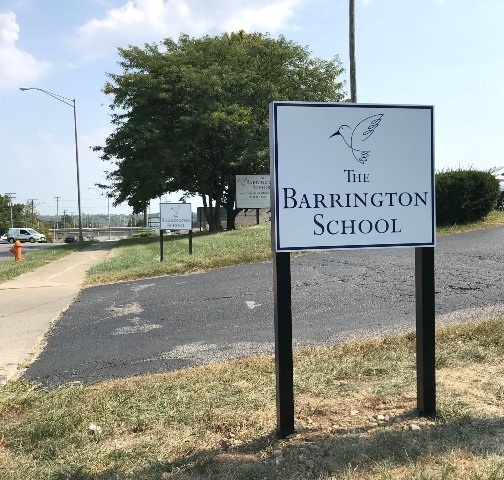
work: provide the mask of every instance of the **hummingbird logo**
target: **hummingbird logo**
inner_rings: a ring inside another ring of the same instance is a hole
[[[341,136],[346,145],[350,148],[355,159],[363,165],[368,159],[370,155],[372,147],[372,143],[368,141],[378,127],[384,114],[377,114],[366,118],[357,124],[353,131],[350,126],[345,124],[341,125],[336,132],[332,134],[329,138],[337,136]]]
[[[178,219],[179,217],[179,212],[181,205],[172,205],[171,207],[172,213],[174,217],[174,218]]]

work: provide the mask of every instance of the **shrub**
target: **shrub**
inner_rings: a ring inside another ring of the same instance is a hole
[[[444,225],[463,224],[483,219],[494,209],[499,193],[499,182],[491,173],[477,170],[455,170],[436,173],[436,225]]]
[[[134,232],[133,237],[139,238],[138,237],[144,238],[142,237],[155,237],[159,236],[156,232],[150,231],[144,231],[146,232],[141,232],[135,233]]]

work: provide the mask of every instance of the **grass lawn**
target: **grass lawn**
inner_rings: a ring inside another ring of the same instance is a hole
[[[283,441],[276,437],[275,363],[273,357],[263,356],[183,370],[174,373],[122,379],[88,386],[70,385],[48,392],[38,385],[21,381],[8,382],[0,391],[0,480],[74,479],[79,480],[153,479],[214,480],[337,480],[460,480],[504,480],[504,318],[490,318],[469,324],[437,328],[437,417],[431,418],[418,417],[416,391],[415,339],[413,334],[337,344],[333,346],[296,350],[294,361],[295,403],[295,433]],[[88,283],[95,284],[192,271],[271,259],[269,224],[231,232],[195,235],[192,256],[188,252],[188,239],[184,236],[168,236],[164,245],[164,262],[159,262],[159,239],[134,239],[118,242],[108,258],[89,272]],[[486,221],[469,227],[440,229],[438,235],[504,225],[504,213],[495,211]]]
[[[110,254],[104,261],[93,267],[88,271],[87,284],[114,283],[120,281],[159,276],[171,274],[191,272],[247,263],[271,260],[270,223],[227,232],[212,233],[197,233],[193,235],[192,254],[189,254],[189,240],[188,235],[174,235],[164,236],[163,257],[163,262],[160,261],[160,237],[144,238],[133,238],[119,241]]]

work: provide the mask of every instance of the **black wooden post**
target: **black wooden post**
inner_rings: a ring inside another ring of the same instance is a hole
[[[191,230],[189,230],[189,254],[192,254],[193,246],[193,231]]]
[[[260,221],[260,209],[258,208],[256,208],[256,224],[259,225]]]
[[[161,263],[163,261],[164,253],[164,249],[163,234],[164,232],[161,228],[160,233],[160,259]]]
[[[417,365],[417,406],[421,415],[428,416],[433,416],[436,412],[435,358],[435,298],[434,275],[434,247],[416,247],[415,252],[416,311],[416,343]]]
[[[274,252],[273,259],[274,293],[274,316],[275,340],[276,387],[277,433],[280,438],[284,438],[294,432],[294,407],[293,374],[292,326],[291,289],[290,252]]]

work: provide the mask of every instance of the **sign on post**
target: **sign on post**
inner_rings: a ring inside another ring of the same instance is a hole
[[[270,175],[236,175],[236,208],[252,209],[253,208],[271,208],[270,191]]]
[[[192,220],[191,203],[160,203],[160,230],[192,230]]]
[[[163,242],[163,231],[168,230],[188,230],[189,244],[189,253],[192,254],[192,212],[190,203],[160,203],[160,227],[161,235],[160,233],[161,251],[161,262],[163,258],[163,252],[162,248]]]
[[[435,226],[435,183],[433,137],[433,106],[374,105],[339,103],[273,102],[270,107],[271,203],[274,289],[275,349],[277,392],[277,429],[280,437],[285,437],[294,431],[294,416],[290,252],[305,250],[346,249],[400,247],[415,247],[417,343],[417,403],[421,414],[435,414],[434,266]]]

